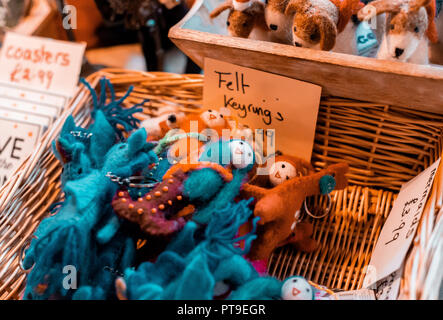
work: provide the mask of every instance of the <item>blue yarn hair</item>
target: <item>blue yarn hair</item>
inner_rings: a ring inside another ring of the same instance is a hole
[[[142,105],[150,100],[148,98],[141,103],[137,104],[130,108],[123,108],[121,105],[130,95],[134,88],[133,86],[130,86],[124,96],[117,100],[116,97],[114,88],[110,80],[104,77],[100,81],[101,92],[100,93],[100,100],[97,96],[96,92],[87,81],[83,78],[80,79],[81,83],[87,87],[91,94],[93,102],[93,106],[92,117],[94,118],[96,113],[100,110],[104,113],[109,122],[113,127],[120,139],[123,139],[122,131],[118,127],[119,125],[123,127],[124,131],[129,132],[139,127],[140,121],[134,117],[134,114],[143,111]],[[108,87],[111,95],[109,104],[107,104],[106,92]]]

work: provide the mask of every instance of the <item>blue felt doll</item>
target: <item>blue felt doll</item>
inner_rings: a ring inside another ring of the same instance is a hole
[[[25,269],[34,266],[29,274],[25,298],[36,298],[45,299],[57,294],[63,297],[67,296],[68,290],[61,285],[63,276],[61,266],[73,265],[77,268],[80,284],[87,283],[93,260],[89,258],[94,254],[92,243],[97,240],[93,230],[101,221],[113,218],[110,202],[118,187],[107,176],[111,174],[124,178],[142,170],[147,166],[158,161],[157,157],[152,149],[155,145],[146,143],[146,131],[141,129],[132,134],[127,142],[117,144],[110,149],[105,157],[103,167],[99,169],[94,169],[88,174],[80,179],[67,181],[64,188],[66,201],[57,215],[44,219],[35,233],[36,238],[32,241],[24,260]],[[110,223],[97,236],[110,240],[118,230],[119,225]],[[47,286],[47,290],[34,291],[39,286]]]
[[[118,281],[118,287],[124,291],[123,295],[128,299],[211,299],[221,295],[220,288],[228,288],[228,292],[233,289],[231,296],[236,299],[278,299],[282,287],[278,280],[271,278],[261,278],[249,262],[242,257],[248,250],[255,237],[254,230],[249,234],[239,238],[235,238],[238,229],[252,214],[247,201],[242,201],[238,203],[231,203],[213,213],[206,229],[203,234],[199,233],[198,225],[192,221],[188,222],[183,229],[169,245],[167,249],[159,256],[155,263],[148,262],[141,264],[137,270],[126,269],[124,279]],[[245,250],[238,248],[237,243],[245,240]],[[254,225],[258,220],[254,218]]]

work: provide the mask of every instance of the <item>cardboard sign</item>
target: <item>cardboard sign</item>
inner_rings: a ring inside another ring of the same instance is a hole
[[[80,69],[85,48],[85,43],[81,44],[36,37],[31,37],[9,32],[5,37],[0,56],[0,82],[7,83],[13,83],[25,87],[64,95],[68,96],[72,96],[77,85]]]
[[[19,121],[9,118],[2,118],[0,114],[0,186],[4,184],[15,170],[20,166],[22,162],[32,151],[38,140],[43,127],[35,123]]]
[[[276,148],[284,153],[300,157],[310,161],[312,152],[316,125],[321,93],[321,87],[308,83],[276,75],[207,58],[205,62],[205,73],[203,105],[207,109],[217,109],[224,114],[229,113],[254,130],[263,130],[266,136],[268,131],[272,131],[275,140]]]
[[[398,284],[393,274],[401,269],[404,260],[414,238],[420,220],[438,168],[440,163],[439,159],[415,178],[403,185],[390,213],[383,227],[371,258],[368,270],[364,282],[364,287],[369,287],[381,280],[391,277],[391,286],[392,290],[389,294],[390,297],[396,297],[397,292],[393,292],[394,288],[398,293]]]

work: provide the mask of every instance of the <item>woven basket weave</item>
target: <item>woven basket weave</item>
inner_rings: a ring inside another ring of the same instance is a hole
[[[344,160],[350,163],[349,188],[332,194],[333,210],[329,216],[313,222],[315,226],[314,236],[321,244],[320,249],[311,254],[302,254],[289,247],[277,249],[271,257],[269,268],[271,274],[281,279],[294,274],[300,274],[317,283],[333,288],[346,290],[361,288],[365,270],[383,224],[391,209],[399,187],[436,160],[440,156],[443,124],[443,117],[402,108],[331,98],[322,98],[313,154],[313,163],[318,168]],[[26,280],[26,274],[20,267],[22,251],[27,244],[39,223],[48,214],[48,208],[63,197],[60,191],[61,166],[52,154],[50,144],[57,136],[67,116],[74,113],[77,124],[84,126],[90,122],[91,98],[87,90],[81,87],[62,115],[41,140],[35,151],[0,190],[0,299],[20,299]],[[198,75],[182,75],[107,69],[90,77],[88,81],[95,87],[102,76],[108,77],[114,85],[118,96],[122,96],[131,84],[135,87],[125,104],[139,103],[148,98],[151,102],[145,105],[143,113],[139,114],[140,119],[173,111],[195,112],[201,107],[202,93],[202,77]],[[441,247],[443,242],[440,236],[443,225],[440,210],[442,206],[442,177],[438,175],[418,232],[419,241],[415,241],[406,263],[401,298],[436,298],[435,287],[429,286],[432,276],[438,280],[439,272],[428,272],[430,268],[439,270],[443,264],[442,259],[432,258],[433,253]],[[315,198],[316,207],[325,206],[324,199]]]

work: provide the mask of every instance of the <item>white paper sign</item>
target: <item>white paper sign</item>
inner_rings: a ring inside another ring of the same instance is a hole
[[[383,227],[371,258],[367,273],[364,282],[364,287],[368,288],[378,281],[386,278],[399,270],[402,266],[407,253],[413,240],[435,177],[441,159],[439,159],[415,178],[403,185],[390,213]]]
[[[272,137],[271,146],[275,140],[276,150],[310,161],[313,147],[318,112],[321,94],[321,87],[305,82],[236,65],[212,59],[205,58],[205,72],[203,104],[206,109],[213,109],[220,110],[222,114],[232,114],[243,124],[247,125],[254,130],[257,130],[268,139]]]
[[[21,164],[24,159],[31,153],[37,142],[43,128],[37,124],[27,122],[23,122],[8,118],[9,119],[1,118],[0,116],[0,186],[5,183],[10,176]]]
[[[77,84],[85,48],[85,43],[74,43],[43,38],[27,36],[9,32],[5,37],[0,56],[0,82],[17,84],[23,87],[32,88],[37,90],[60,94],[68,96],[72,96]]]

